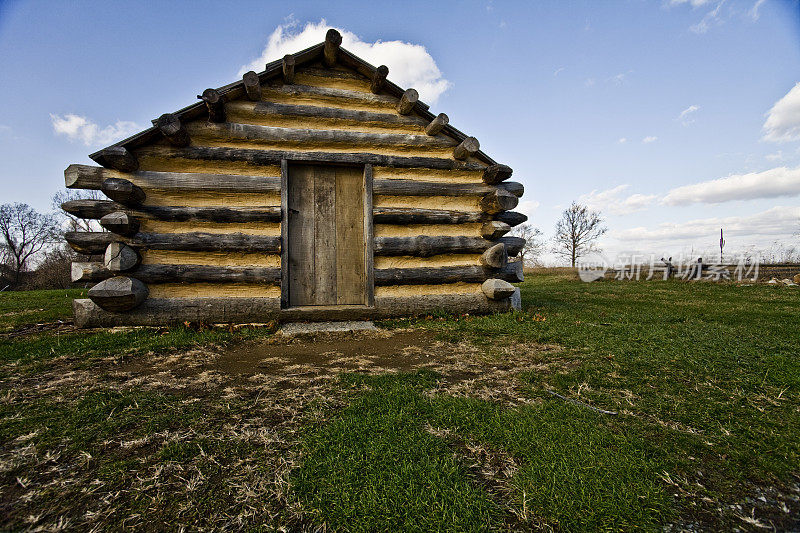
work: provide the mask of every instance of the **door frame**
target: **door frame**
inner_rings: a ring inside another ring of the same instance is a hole
[[[364,247],[365,275],[365,296],[366,302],[362,305],[308,306],[313,308],[330,307],[345,307],[350,308],[367,307],[374,308],[374,239],[373,216],[373,166],[369,163],[363,164]],[[289,307],[289,261],[288,232],[288,193],[289,167],[291,163],[323,165],[331,166],[331,163],[322,161],[301,159],[295,160],[281,159],[281,166],[281,278],[281,294],[280,299],[281,309],[295,309],[299,307]],[[338,166],[363,166],[347,164]]]

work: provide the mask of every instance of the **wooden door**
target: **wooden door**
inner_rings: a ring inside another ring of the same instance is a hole
[[[288,287],[288,298],[283,297],[289,306],[364,305],[367,301],[367,290],[364,206],[364,168],[290,163],[288,167],[287,193]]]

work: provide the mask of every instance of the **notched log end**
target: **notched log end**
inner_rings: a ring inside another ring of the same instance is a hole
[[[106,280],[99,283],[90,289],[87,294],[90,299],[101,308],[108,311],[122,312],[131,310],[142,304],[146,299],[149,293],[147,287],[140,281],[134,278],[123,276],[118,276]]]
[[[482,290],[487,297],[492,300],[502,300],[511,297],[515,292],[516,288],[511,284],[503,280],[494,278],[485,281],[481,286]]]
[[[509,166],[502,164],[494,164],[489,166],[484,170],[483,177],[484,184],[495,185],[504,181],[511,177],[513,170]]]
[[[105,148],[95,155],[94,160],[104,167],[113,169],[122,172],[133,172],[139,169],[139,165],[138,160],[135,155],[130,152],[127,148],[120,146]]]

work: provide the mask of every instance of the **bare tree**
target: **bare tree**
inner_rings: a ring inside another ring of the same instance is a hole
[[[59,220],[65,222],[70,231],[76,231],[95,232],[104,230],[97,221],[90,219],[80,218],[66,212],[61,208],[62,204],[68,201],[81,200],[99,200],[103,198],[102,192],[95,190],[84,190],[61,190],[55,193],[51,200],[51,205],[54,212]]]
[[[553,252],[557,254],[570,259],[572,268],[576,266],[576,261],[581,257],[593,252],[600,251],[596,246],[596,240],[608,231],[604,224],[599,212],[591,211],[585,206],[573,202],[562,214],[556,225],[556,231]]]
[[[57,240],[60,235],[60,229],[55,217],[42,214],[36,211],[27,204],[16,203],[0,205],[0,243],[9,262],[14,284],[18,284],[20,280],[20,274],[32,258],[50,244]]]
[[[534,265],[538,263],[538,259],[543,251],[544,245],[544,241],[540,238],[543,234],[541,230],[531,224],[524,224],[514,227],[509,235],[511,235],[525,239],[525,243],[520,251],[519,255],[524,265]]]

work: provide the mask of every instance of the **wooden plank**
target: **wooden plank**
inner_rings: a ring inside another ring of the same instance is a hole
[[[290,244],[289,235],[288,199],[289,183],[289,169],[287,160],[281,160],[281,203],[280,214],[281,226],[281,241],[283,245],[281,249],[281,308],[287,308],[290,304],[289,296],[290,292],[289,257],[289,248]],[[292,59],[292,71],[295,62]]]
[[[373,247],[374,238],[373,173],[373,168],[371,164],[366,164],[364,170],[364,180],[363,184],[364,190],[364,236],[365,258],[365,290],[366,304],[369,306],[375,306],[374,283],[374,258]]]
[[[365,279],[364,236],[363,169],[355,167],[336,167],[336,199],[335,214],[336,222],[335,229],[336,233],[335,246],[337,289],[336,303],[341,305],[348,304],[365,304]]]
[[[184,148],[152,146],[136,150],[140,157],[149,157],[171,159],[241,162],[261,166],[279,164],[282,159],[292,161],[357,165],[370,164],[381,166],[404,168],[425,168],[451,170],[483,170],[483,164],[466,161],[459,161],[447,158],[385,155],[366,152],[334,152],[312,151],[307,152],[286,150],[266,150],[243,148],[192,146]]]
[[[337,301],[337,285],[336,244],[337,240],[336,193],[336,168],[330,166],[314,165],[313,170],[314,181],[313,214],[315,220],[314,243],[314,279],[315,291],[313,305],[334,305]]]
[[[315,195],[315,183],[312,165],[295,165],[289,164],[289,171],[288,210],[289,228],[288,244],[289,254],[289,306],[311,305],[315,302],[314,258],[315,217],[313,204]]]

